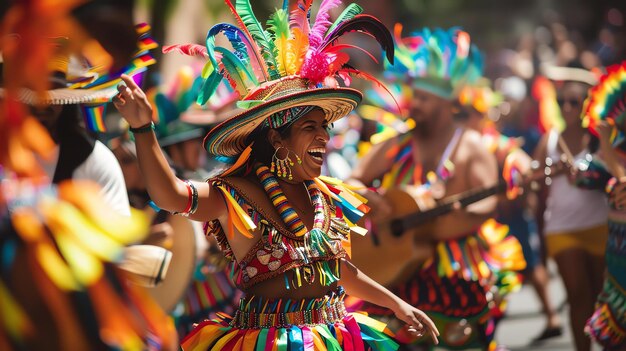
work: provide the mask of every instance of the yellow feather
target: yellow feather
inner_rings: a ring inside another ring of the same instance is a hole
[[[287,68],[286,70],[289,75],[299,74],[301,68],[307,51],[309,46],[309,42],[308,35],[306,35],[298,28],[292,28],[292,37],[288,40],[287,47]]]
[[[292,74],[287,71],[288,42],[288,38],[283,37],[277,38],[274,42],[278,52],[277,58],[277,64],[279,71],[283,74],[289,75]]]

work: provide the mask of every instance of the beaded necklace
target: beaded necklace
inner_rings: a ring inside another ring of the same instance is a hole
[[[308,231],[305,225],[299,217],[285,196],[276,178],[271,172],[267,166],[259,165],[256,168],[256,173],[267,194],[290,232],[299,237],[304,236]],[[322,192],[317,186],[314,181],[306,180],[305,184],[313,205],[315,214],[314,219],[313,230],[317,229],[322,230],[325,217],[324,204],[322,198]]]

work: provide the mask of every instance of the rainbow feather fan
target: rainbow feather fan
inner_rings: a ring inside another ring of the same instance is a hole
[[[593,134],[597,135],[596,127],[599,122],[605,120],[617,126],[616,131],[612,138],[613,145],[616,146],[624,141],[624,136],[626,132],[626,60],[620,64],[611,66],[607,68],[607,73],[601,77],[599,83],[594,86],[590,91],[589,95],[584,104],[582,119],[583,126],[587,127]]]
[[[237,25],[225,23],[216,24],[208,31],[205,47],[194,44],[175,45],[164,47],[163,52],[176,51],[187,55],[200,56],[208,59],[202,74],[204,81],[197,102],[202,105],[207,102],[223,78],[227,79],[230,84],[243,100],[266,83],[287,77],[297,76],[306,79],[314,86],[338,86],[338,78],[349,86],[350,74],[377,82],[375,78],[355,69],[348,64],[350,57],[346,50],[355,47],[347,44],[337,44],[337,40],[344,34],[350,32],[358,32],[371,36],[379,42],[389,61],[393,63],[393,39],[382,23],[374,17],[362,13],[362,8],[354,3],[347,6],[334,22],[330,22],[330,11],[341,4],[341,0],[322,0],[312,24],[311,15],[312,0],[299,0],[290,12],[286,0],[268,19],[266,29],[262,26],[253,11],[249,0],[224,0],[236,19]],[[230,44],[229,48],[216,46],[216,36],[220,33],[224,35]],[[254,106],[255,101],[247,101],[246,107]]]

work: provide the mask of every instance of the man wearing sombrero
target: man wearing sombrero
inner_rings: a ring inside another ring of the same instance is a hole
[[[300,2],[288,13],[287,2],[268,20],[268,29],[264,30],[255,16],[248,1],[227,2],[240,26],[220,23],[209,30],[206,48],[191,45],[177,46],[178,50],[207,56],[206,79],[198,99],[204,103],[224,76],[241,97],[239,107],[246,108],[243,112],[225,121],[210,131],[204,141],[205,148],[212,154],[232,163],[230,169],[205,183],[182,181],[174,177],[160,151],[152,130],[151,109],[142,91],[128,78],[115,103],[135,134],[140,165],[152,198],[160,207],[206,222],[207,231],[216,237],[224,253],[235,261],[234,281],[246,294],[234,316],[221,316],[216,320],[203,322],[181,342],[183,350],[228,349],[364,349],[389,350],[397,347],[384,326],[364,315],[347,313],[343,303],[344,294],[349,293],[389,308],[408,325],[411,333],[418,336],[429,334],[436,343],[438,332],[428,317],[367,277],[351,264],[348,257],[350,231],[363,232],[355,224],[367,209],[357,195],[338,182],[320,177],[330,123],[348,114],[361,99],[361,93],[353,89],[340,87],[338,81],[349,82],[351,73],[363,74],[347,64],[349,57],[336,42],[342,34],[352,31],[365,32],[375,37],[391,57],[393,49],[389,33],[377,19],[359,13],[363,10],[356,4],[349,5],[333,24],[329,20],[329,12],[339,1],[322,1],[312,27],[309,22],[311,2]],[[222,32],[235,50],[215,46],[215,36]]]
[[[447,197],[473,189],[484,189],[497,184],[497,159],[484,147],[479,133],[461,127],[454,122],[453,104],[461,88],[476,81],[482,74],[482,57],[467,33],[457,28],[447,30],[426,28],[401,38],[401,25],[396,26],[395,64],[386,67],[385,78],[399,85],[398,106],[406,106],[398,112],[406,115],[415,126],[412,130],[396,136],[374,146],[355,168],[349,183],[371,186],[380,179],[382,192],[419,186],[425,204],[431,203],[433,207],[448,201]],[[493,300],[491,289],[498,277],[494,272],[504,271],[508,263],[493,254],[508,231],[497,225],[482,226],[495,210],[496,198],[490,197],[461,208],[460,202],[443,214],[416,228],[404,228],[403,235],[415,236],[415,240],[422,245],[415,245],[414,251],[420,250],[420,260],[407,257],[404,261],[414,263],[395,279],[393,290],[412,304],[428,312],[442,332],[442,346],[448,348],[476,348],[491,350],[495,345],[492,341],[494,330],[490,309]],[[374,229],[382,221],[394,217],[394,209],[403,204],[391,204],[379,193],[367,190],[364,194],[371,204]],[[376,315],[387,315],[391,313],[374,306],[366,306],[368,313]],[[423,245],[430,245],[430,257],[422,258]],[[408,335],[405,340],[409,342],[428,342]],[[387,111],[398,110],[390,106]]]

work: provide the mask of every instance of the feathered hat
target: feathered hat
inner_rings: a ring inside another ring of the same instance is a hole
[[[161,87],[155,88],[147,94],[156,107],[156,130],[159,142],[162,146],[166,146],[187,140],[203,137],[206,132],[204,127],[218,123],[229,117],[229,112],[224,111],[228,106],[233,104],[237,99],[237,94],[225,83],[219,85],[215,92],[204,106],[200,106],[196,103],[197,97],[204,80],[200,75],[200,70],[189,66],[184,66],[179,69],[172,83],[167,87]]]
[[[329,123],[347,115],[363,97],[359,91],[339,86],[339,80],[349,86],[351,74],[372,79],[369,75],[355,69],[348,64],[350,56],[343,50],[356,47],[345,44],[338,44],[337,40],[345,33],[355,31],[370,35],[379,42],[389,61],[393,61],[393,37],[378,19],[361,13],[362,7],[350,3],[334,22],[329,21],[330,11],[340,4],[341,0],[322,0],[313,24],[310,23],[312,0],[299,0],[290,13],[287,0],[270,17],[265,30],[254,14],[249,0],[237,0],[234,5],[231,0],[225,0],[237,21],[237,26],[225,23],[216,24],[208,31],[205,48],[198,45],[176,45],[165,48],[164,52],[175,50],[189,55],[206,55],[208,61],[203,71],[204,82],[197,100],[201,105],[212,95],[220,81],[225,77],[240,97],[238,106],[246,110],[215,127],[205,136],[204,147],[213,155],[232,158],[241,154],[249,143],[248,137],[256,130],[264,128],[277,128],[302,116],[309,106],[322,108]],[[215,45],[215,38],[220,33],[225,34],[233,49]]]
[[[424,90],[446,99],[453,99],[465,84],[472,84],[482,76],[483,70],[483,58],[476,46],[471,43],[469,34],[456,27],[448,30],[424,28],[407,37],[401,37],[403,27],[398,23],[393,30],[396,42],[394,66],[385,64],[385,78],[391,81],[398,81],[409,85],[413,88]]]
[[[625,138],[626,128],[626,60],[620,64],[611,66],[607,68],[607,73],[601,77],[598,84],[592,87],[584,104],[582,119],[583,126],[588,127],[591,132],[597,135],[596,126],[601,120],[607,120],[617,126],[616,130],[612,138],[613,145],[623,144]]]
[[[26,88],[20,90],[17,97],[21,102],[30,105],[58,105],[79,104],[87,127],[93,131],[100,132],[106,131],[104,123],[105,106],[117,93],[117,84],[121,81],[120,77],[123,73],[132,76],[139,85],[148,66],[156,62],[149,50],[157,47],[156,43],[149,35],[150,26],[143,23],[136,26],[138,36],[137,49],[127,65],[115,71],[108,71],[108,67],[99,64],[93,65],[86,57],[99,54],[86,52],[81,56],[68,52],[69,38],[51,38],[50,43],[55,49],[56,55],[50,60],[48,69],[50,73],[49,79],[51,88],[43,92],[39,92]],[[11,62],[5,62],[2,69],[10,69]],[[4,89],[0,87],[0,96],[4,96]],[[16,40],[21,40],[16,35]]]

